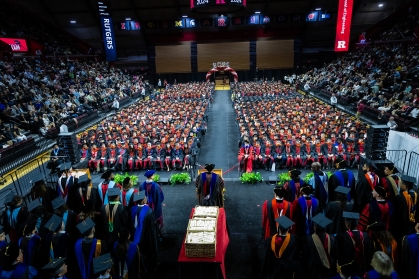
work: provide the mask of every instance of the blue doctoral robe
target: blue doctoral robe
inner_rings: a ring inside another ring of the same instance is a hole
[[[164,202],[164,195],[162,190],[159,184],[158,184],[153,181],[153,182],[149,183],[145,182],[142,183],[140,190],[144,190],[147,198],[147,203],[154,212],[155,218],[157,222],[163,226],[162,205],[163,200]]]

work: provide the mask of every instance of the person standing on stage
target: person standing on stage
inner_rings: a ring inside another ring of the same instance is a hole
[[[372,193],[374,200],[367,204],[362,211],[360,220],[358,225],[358,229],[362,231],[367,231],[367,227],[377,222],[384,222],[386,230],[389,230],[393,221],[394,211],[393,204],[385,200],[387,194],[384,188],[380,186],[376,186]]]
[[[158,249],[157,242],[157,238],[155,226],[155,219],[153,211],[147,204],[147,199],[143,190],[139,192],[134,194],[133,201],[138,205],[134,205],[131,209],[130,215],[130,219],[131,237],[134,243],[139,246],[140,251],[141,255],[141,267],[147,267],[140,270],[149,270],[153,270],[157,263],[157,255]]]
[[[335,200],[335,196],[336,194],[335,189],[339,186],[341,186],[349,188],[350,192],[348,194],[347,200],[350,202],[352,198],[350,193],[354,188],[355,190],[355,178],[352,172],[346,169],[347,165],[346,161],[342,159],[338,159],[335,165],[337,171],[335,172],[330,176],[328,185],[329,189],[329,200]]]
[[[287,195],[287,190],[282,186],[276,186],[274,189],[274,197],[271,201],[269,200],[265,201],[262,208],[262,224],[264,239],[266,239],[278,232],[278,224],[275,220],[280,217],[285,216],[292,220],[292,204],[284,199]]]
[[[314,195],[319,201],[319,203],[320,209],[324,209],[324,208],[330,199],[329,198],[330,190],[328,186],[328,178],[327,173],[326,173],[321,170],[321,164],[317,162],[316,162],[314,163],[313,163],[311,168],[313,172],[313,176],[308,183],[309,184],[313,187],[314,191]]]
[[[326,233],[326,227],[333,222],[320,213],[311,219],[314,224],[313,225],[314,232],[310,235],[305,236],[303,243],[303,248],[302,252],[303,258],[302,262],[304,270],[310,275],[310,278],[316,279],[329,278],[336,273],[336,264],[337,248],[334,236]]]
[[[349,255],[354,258],[355,262],[356,269],[356,274],[362,277],[368,269],[372,255],[372,245],[371,240],[367,232],[362,232],[357,229],[359,217],[359,213],[344,211],[342,215],[345,221],[346,231],[341,233],[337,235],[338,251],[338,255]]]
[[[223,188],[224,190],[224,180],[217,174],[212,172],[215,166],[214,164],[206,164],[205,166],[206,172],[201,174],[197,177],[195,182],[196,190],[198,198],[199,205],[204,206],[213,206],[224,207]]]
[[[139,190],[144,191],[147,198],[147,203],[149,207],[153,210],[156,221],[156,225],[157,235],[160,240],[162,239],[162,231],[164,224],[163,220],[162,203],[164,200],[164,195],[160,185],[153,181],[153,177],[155,172],[154,170],[149,170],[143,175],[146,177],[146,181],[142,183]]]
[[[249,140],[247,139],[248,138],[244,139],[244,145],[241,146],[238,157],[238,161],[240,162],[240,167],[243,172],[252,172],[253,159],[253,155],[254,153],[253,148],[250,144]]]
[[[400,185],[400,194],[395,197],[393,205],[394,205],[394,215],[395,217],[392,226],[391,231],[396,240],[398,240],[404,236],[411,234],[415,232],[415,226],[419,221],[419,209],[418,211],[419,204],[418,193],[414,189],[414,185],[416,182],[416,178],[410,176],[402,175]]]
[[[302,278],[301,265],[297,260],[299,247],[298,242],[298,237],[289,233],[289,231],[294,222],[285,216],[282,216],[274,220],[278,225],[277,233],[267,239],[265,246],[265,256],[261,272],[258,278],[275,279]]]

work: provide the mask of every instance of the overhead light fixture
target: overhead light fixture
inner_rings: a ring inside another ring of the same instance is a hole
[[[189,16],[185,15],[182,15],[183,18],[187,18]]]
[[[71,20],[70,23],[75,24],[77,22],[75,20]]]
[[[319,11],[321,10],[321,8],[317,8],[314,10]]]
[[[383,4],[380,4],[377,6],[382,7],[383,7]]]
[[[125,18],[126,21],[130,21],[132,19],[130,18]]]
[[[255,11],[255,14],[260,14],[260,11]]]

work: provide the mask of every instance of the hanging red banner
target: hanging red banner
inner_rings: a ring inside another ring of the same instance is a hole
[[[353,8],[353,0],[339,0],[338,13],[337,23],[336,28],[335,51],[335,52],[348,51],[349,47],[350,33],[351,23]]]

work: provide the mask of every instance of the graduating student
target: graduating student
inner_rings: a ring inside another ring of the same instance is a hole
[[[21,224],[26,221],[28,213],[26,208],[23,204],[23,200],[21,196],[17,195],[13,195],[13,193],[11,193],[5,197],[5,201],[6,211],[3,215],[3,219],[4,229],[8,234],[12,243],[18,240],[18,230]]]
[[[26,221],[21,224],[18,230],[17,234],[19,238],[24,235],[24,230],[26,229],[26,225],[30,223],[35,223],[36,228],[38,233],[43,239],[47,232],[45,228],[44,227],[45,224],[48,220],[48,215],[39,200],[40,199],[36,199],[28,204],[28,217]]]
[[[300,191],[302,195],[300,198],[296,199],[293,203],[293,210],[292,215],[293,221],[297,224],[293,227],[293,231],[298,237],[303,237],[307,235],[311,235],[314,231],[313,228],[312,217],[316,215],[320,212],[318,199],[310,196],[313,194],[313,190],[311,186],[306,184],[301,187]]]
[[[370,201],[371,197],[371,193],[378,184],[379,186],[379,180],[378,176],[371,171],[373,167],[372,163],[367,162],[363,165],[362,169],[364,174],[360,176],[360,179],[356,183],[355,190],[353,191],[354,197],[354,206],[355,211],[361,212]]]
[[[361,279],[361,277],[357,276],[356,273],[356,264],[354,258],[349,255],[339,254],[336,265],[336,267],[338,274],[331,278],[332,279]]]
[[[77,235],[76,222],[76,217],[77,217],[73,210],[69,209],[68,208],[66,203],[62,197],[57,197],[57,198],[52,201],[52,202],[54,213],[63,219],[64,226],[64,230],[68,232],[72,235]]]
[[[330,191],[328,185],[328,178],[327,173],[323,172],[321,169],[321,164],[317,162],[316,162],[314,163],[313,163],[311,168],[313,172],[313,176],[308,183],[309,184],[313,187],[314,191],[314,195],[319,201],[320,210],[323,210],[329,200],[329,193]]]
[[[339,186],[335,189],[336,195],[335,194],[336,200],[328,203],[324,209],[324,213],[326,217],[332,220],[332,222],[327,228],[327,233],[335,235],[346,231],[347,230],[344,219],[343,219],[342,215],[344,211],[352,211],[353,207],[353,203],[348,203],[347,198],[348,194],[351,189],[347,187]]]
[[[418,193],[413,189],[414,185],[416,182],[416,178],[404,175],[402,175],[400,185],[400,194],[395,197],[394,202],[394,215],[395,217],[392,224],[391,231],[395,239],[398,240],[402,237],[406,235],[411,234],[415,232],[414,227],[419,221],[419,213],[418,209],[419,205]]]
[[[93,212],[99,212],[102,204],[97,190],[91,186],[91,181],[87,175],[82,175],[78,180],[77,188],[76,205],[75,212],[78,214],[83,213],[87,214]]]
[[[241,146],[238,157],[238,162],[239,160],[241,169],[245,171],[246,172],[252,172],[253,158],[253,153],[254,155],[253,148],[250,144],[249,140],[247,138],[244,140],[244,144],[245,145]]]
[[[66,275],[68,270],[66,262],[67,258],[63,257],[56,257],[58,258],[51,259],[51,261],[42,268],[42,270],[45,274],[43,278],[54,279],[67,279]]]
[[[385,200],[387,193],[385,189],[380,186],[376,186],[372,193],[374,199],[370,203],[366,205],[362,211],[360,219],[358,225],[358,229],[362,231],[367,231],[367,227],[372,224],[378,222],[384,222],[387,231],[390,228],[393,220],[394,212],[393,205],[389,201]]]
[[[127,177],[123,180],[122,191],[122,205],[127,207],[129,211],[134,204],[133,200],[133,196],[135,192],[136,193],[139,191],[136,189],[134,189],[134,185],[132,184],[132,180],[128,177]]]
[[[277,233],[278,229],[278,224],[275,220],[282,216],[286,216],[290,219],[292,219],[292,203],[285,200],[287,193],[286,189],[282,186],[277,185],[274,189],[274,198],[271,200],[266,200],[263,205],[262,210],[262,224],[264,239],[266,239],[272,236]]]
[[[105,180],[100,183],[99,182],[98,188],[97,188],[99,196],[102,202],[102,205],[104,205],[108,204],[108,190],[112,188],[117,187],[121,188],[119,184],[118,184],[113,181],[114,175],[112,171],[110,170],[109,170],[102,174],[101,178]]]
[[[20,250],[22,248],[23,258],[23,262],[25,265],[32,266],[39,269],[42,265],[42,258],[39,257],[41,250],[41,238],[37,234],[36,221],[31,220],[31,221],[26,223],[23,232],[23,237],[20,238],[18,242]]]
[[[112,249],[115,242],[121,229],[128,226],[128,213],[124,206],[121,204],[120,197],[121,193],[119,188],[115,187],[108,190],[109,203],[101,207],[100,214],[102,220],[102,224],[110,250]]]
[[[336,274],[336,266],[337,246],[335,242],[335,238],[333,236],[326,233],[326,228],[332,221],[324,216],[323,214],[319,213],[310,220],[314,223],[313,229],[315,233],[305,236],[303,243],[303,248],[302,252],[303,256],[303,260],[302,260],[304,269],[310,276],[310,278],[316,279],[329,278],[335,274]]]
[[[364,278],[367,279],[379,279],[381,278],[398,279],[399,277],[397,273],[394,269],[393,263],[389,256],[382,252],[379,251],[374,253],[373,258],[371,262],[372,270],[366,273]]]
[[[113,261],[109,252],[108,254],[104,254],[101,256],[97,257],[93,259],[93,270],[94,276],[93,278],[103,279],[107,278],[111,279],[114,278],[110,275],[112,270],[113,265]]]
[[[140,271],[145,271],[141,268],[140,259],[140,251],[138,247],[135,243],[130,241],[130,233],[128,229],[122,228],[118,236],[118,241],[114,245],[114,274],[113,278],[122,279],[136,279],[140,278]]]
[[[38,272],[36,268],[23,263],[23,254],[21,250],[16,242],[12,242],[4,248],[1,252],[1,258],[2,260],[0,264],[0,279],[7,279],[11,278],[16,279],[29,279],[38,278]]]
[[[149,271],[153,270],[156,265],[157,261],[157,238],[155,226],[155,219],[154,214],[152,210],[147,204],[147,199],[143,190],[139,192],[134,194],[133,201],[138,205],[133,206],[131,210],[130,221],[131,235],[134,243],[139,246],[140,250],[141,256],[142,267],[146,267]]]
[[[77,225],[79,231],[83,237],[76,241],[75,246],[75,252],[77,264],[77,268],[78,276],[75,278],[91,279],[94,273],[92,267],[93,263],[93,259],[105,254],[106,254],[107,250],[107,246],[105,242],[101,240],[94,238],[95,230],[95,224],[92,219],[86,218]]]
[[[146,181],[141,184],[140,191],[144,190],[147,198],[147,203],[153,211],[156,220],[157,230],[158,237],[161,238],[161,231],[164,225],[163,220],[162,203],[164,200],[164,195],[160,185],[153,181],[153,176],[155,172],[154,170],[149,170],[143,175],[146,177]]]
[[[212,172],[215,166],[214,164],[206,164],[205,166],[206,172],[199,175],[196,179],[195,183],[197,195],[198,197],[199,205],[204,206],[213,206],[224,207],[224,197],[223,199],[224,181],[220,175]]]
[[[344,211],[342,215],[345,221],[346,231],[337,235],[338,251],[338,255],[349,255],[354,258],[356,267],[355,269],[357,276],[363,276],[368,269],[372,255],[372,245],[371,240],[368,233],[360,231],[357,228],[359,217],[359,213]]]
[[[300,188],[304,183],[304,182],[300,177],[301,171],[296,169],[292,169],[290,170],[289,171],[289,175],[291,178],[291,180],[285,183],[284,187],[287,191],[287,195],[286,200],[292,203],[293,202],[300,197]]]
[[[33,187],[31,188],[31,192],[30,196],[32,197],[32,200],[39,199],[43,206],[47,212],[52,212],[53,210],[51,202],[57,197],[56,191],[50,187],[48,187],[45,183],[43,174],[39,174],[34,177],[31,181]]]
[[[341,159],[338,159],[335,165],[337,171],[332,174],[329,179],[329,200],[335,200],[335,193],[336,195],[335,189],[339,186],[341,186],[349,188],[350,190],[355,189],[355,178],[352,172],[346,169],[347,165],[346,161]],[[348,195],[347,200],[350,202],[352,198],[350,193],[348,193]]]
[[[373,252],[380,251],[384,252],[386,254],[390,257],[394,264],[394,266],[397,266],[398,260],[398,251],[397,242],[391,234],[386,228],[385,224],[381,222],[377,222],[370,225],[367,229],[371,230],[371,234],[372,248]]]
[[[419,278],[419,224],[417,224],[415,228],[415,233],[405,236],[401,241],[402,260],[401,260],[398,268],[401,278],[411,279],[415,279]]]
[[[398,172],[397,168],[392,165],[384,167],[384,173],[385,177],[381,178],[380,181],[384,189],[386,189],[387,193],[387,199],[391,202],[393,202],[396,196],[399,195],[400,190],[399,179],[395,174],[399,173]]]
[[[296,259],[298,256],[298,238],[294,235],[290,234],[289,230],[294,223],[287,216],[282,216],[274,220],[278,223],[278,229],[277,233],[267,239],[265,246],[265,255],[261,272],[258,278],[269,279],[279,279],[298,278],[302,278],[301,270],[301,264]]]

